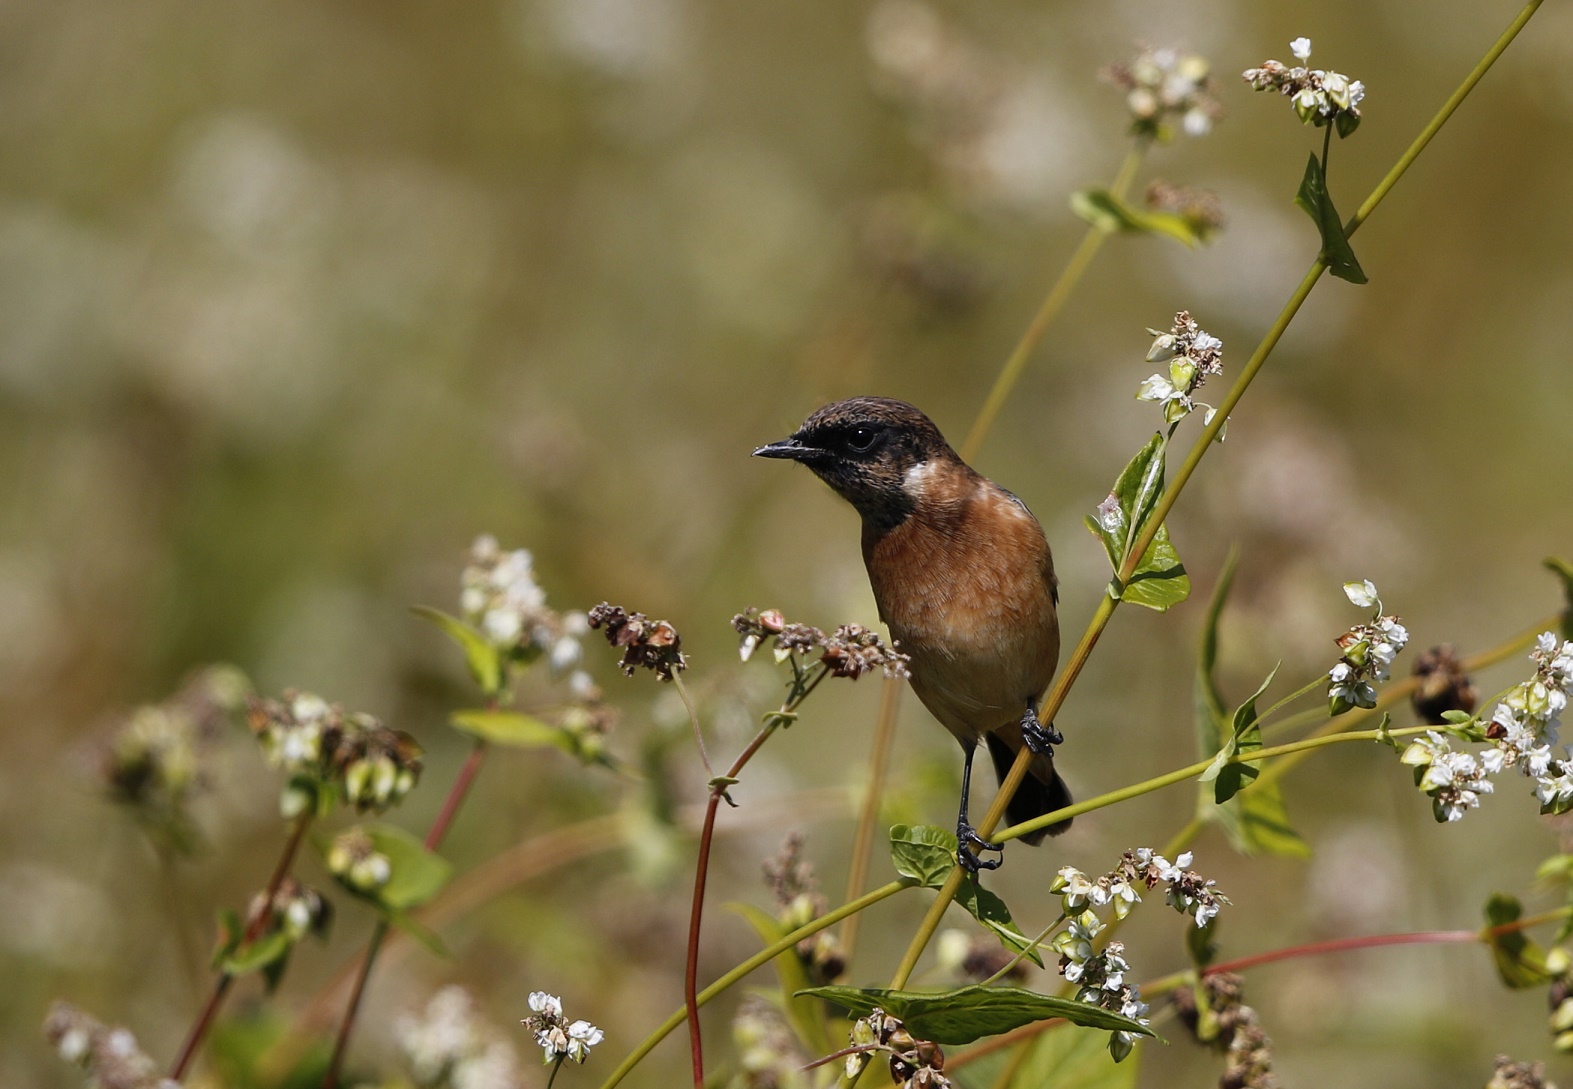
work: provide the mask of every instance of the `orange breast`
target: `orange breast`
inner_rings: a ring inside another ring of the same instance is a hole
[[[969,472],[962,479],[946,481],[941,495],[928,494],[904,523],[881,536],[865,531],[864,554],[876,602],[899,647],[911,656],[912,687],[931,712],[964,743],[1020,718],[1029,700],[1036,701],[1052,679],[1059,650],[1052,559],[1040,526],[1029,512],[1000,488]]]

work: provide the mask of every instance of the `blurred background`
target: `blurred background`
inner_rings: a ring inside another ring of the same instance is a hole
[[[746,456],[831,398],[871,392],[915,401],[957,442],[1083,227],[1066,209],[1072,190],[1108,183],[1128,144],[1122,93],[1098,75],[1145,44],[1182,46],[1212,59],[1226,113],[1211,135],[1155,148],[1142,173],[1217,190],[1228,226],[1206,250],[1159,238],[1112,238],[1029,369],[975,464],[1028,501],[1056,547],[1068,642],[1093,611],[1107,571],[1100,547],[1080,524],[1157,421],[1134,397],[1150,336],[1183,307],[1223,340],[1229,382],[1316,252],[1314,227],[1290,202],[1316,133],[1236,76],[1308,34],[1316,62],[1366,81],[1365,124],[1332,151],[1333,196],[1349,214],[1514,14],[1511,2],[1247,3],[1242,0],[728,5],[700,0],[584,0],[18,3],[0,6],[0,972],[0,1084],[80,1085],[38,1031],[52,997],[129,1026],[161,1062],[173,1054],[205,991],[213,913],[261,887],[281,841],[276,778],[238,727],[213,756],[196,856],[170,862],[99,786],[107,740],[132,707],[165,698],[196,665],[233,662],[265,693],[306,687],[414,733],[428,749],[427,780],[393,820],[424,831],[467,748],[445,715],[476,700],[455,650],[406,611],[415,602],[454,610],[467,547],[482,531],[529,550],[553,606],[578,610],[607,599],[672,621],[683,635],[717,760],[736,752],[779,690],[769,661],[738,662],[728,618],[750,604],[821,626],[877,620],[862,572],[854,514],[805,471]],[[1222,631],[1224,690],[1238,700],[1281,658],[1286,692],[1329,666],[1334,636],[1358,618],[1338,584],[1369,576],[1423,647],[1489,648],[1558,607],[1542,556],[1573,553],[1567,350],[1573,339],[1573,8],[1548,4],[1355,241],[1371,284],[1321,283],[1170,521],[1197,594],[1168,615],[1120,612],[1062,714],[1068,780],[1087,797],[1192,760],[1191,681],[1199,617],[1229,546],[1241,548],[1239,579]],[[529,990],[546,989],[608,1032],[602,1051],[560,1084],[593,1084],[679,1000],[692,845],[637,837],[517,885],[443,927],[451,962],[408,948],[375,978],[351,1065],[364,1080],[398,1075],[397,1019],[450,981],[465,984],[520,1049],[523,1085],[545,1084],[519,1019]],[[1342,746],[1287,780],[1289,811],[1317,852],[1309,862],[1237,857],[1214,831],[1197,844],[1197,866],[1227,890],[1225,956],[1346,934],[1476,926],[1490,890],[1524,893],[1560,839],[1515,780],[1460,824],[1440,828],[1396,761]],[[1247,979],[1287,1085],[1481,1086],[1494,1054],[1551,1055],[1543,992],[1504,992],[1480,949],[1440,945],[1277,964]],[[830,685],[748,771],[715,865],[703,974],[710,979],[758,946],[723,901],[771,902],[758,867],[793,827],[837,903],[881,684]],[[447,851],[462,873],[511,845],[615,808],[639,809],[652,791],[553,752],[498,752],[460,818]],[[1046,889],[1058,865],[1103,871],[1126,846],[1163,843],[1191,814],[1189,786],[1091,816],[1043,849],[1011,848],[995,886],[1031,932],[1058,910]],[[693,804],[704,790],[669,689],[618,676],[607,647],[586,643],[588,665],[622,713],[608,746],[634,764],[667,741],[670,796]],[[960,762],[953,741],[907,696],[886,819],[951,821]],[[301,948],[280,993],[285,1012],[300,1010],[366,939],[369,914],[343,902],[330,944]],[[869,913],[849,981],[886,980],[927,899],[910,893]],[[1181,919],[1154,906],[1126,937],[1138,979],[1182,968]],[[1213,1084],[1216,1061],[1175,1034],[1143,1055],[1145,1085]],[[630,1083],[681,1084],[686,1049],[674,1039]],[[1478,679],[1489,694],[1528,674],[1522,659]],[[705,1021],[720,1062],[732,1002]],[[314,855],[301,877],[331,885]]]

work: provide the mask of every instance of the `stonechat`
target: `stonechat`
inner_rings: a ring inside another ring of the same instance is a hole
[[[1054,767],[1052,746],[1064,740],[1056,729],[1039,724],[1036,707],[1054,675],[1058,657],[1057,584],[1051,553],[1041,526],[1022,501],[965,464],[929,418],[910,404],[887,398],[859,397],[831,404],[813,413],[791,437],[756,449],[755,456],[789,459],[804,464],[857,509],[862,521],[862,551],[879,613],[901,650],[910,656],[910,683],[923,704],[956,737],[965,754],[957,829],[960,861],[971,870],[997,868],[1000,858],[983,860],[978,853],[1002,850],[979,836],[968,821],[968,788],[975,748],[982,739],[1002,780],[1023,745],[1033,753],[1029,773],[1007,807],[1007,819],[1016,824],[1070,805],[1070,793]],[[1070,827],[1067,820],[1022,837],[1030,845]]]

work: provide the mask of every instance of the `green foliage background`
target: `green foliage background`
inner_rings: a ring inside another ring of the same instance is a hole
[[[1189,307],[1237,366],[1314,255],[1315,232],[1290,202],[1312,137],[1283,102],[1253,95],[1234,75],[1308,34],[1318,61],[1366,80],[1365,124],[1335,150],[1332,189],[1352,208],[1512,14],[1495,2],[937,4],[944,60],[902,78],[898,8],[823,1],[744,6],[699,0],[506,0],[481,4],[25,1],[0,9],[0,972],[0,1083],[73,1085],[37,1033],[48,999],[66,995],[169,1056],[197,1004],[213,913],[259,886],[276,851],[275,783],[244,744],[230,748],[202,815],[210,846],[168,885],[142,835],[94,793],[91,770],[116,713],[166,694],[193,664],[232,660],[267,690],[308,687],[416,733],[431,754],[426,782],[395,819],[424,828],[465,750],[444,716],[473,699],[455,653],[405,606],[452,607],[465,548],[483,530],[532,550],[554,606],[580,609],[606,598],[675,622],[724,753],[772,697],[764,665],[739,666],[726,618],[750,603],[811,623],[874,622],[850,512],[805,473],[746,458],[829,398],[872,391],[917,402],[957,441],[1082,226],[1066,209],[1071,190],[1106,183],[1124,151],[1121,99],[1096,73],[1139,41],[1185,44],[1214,60],[1228,114],[1214,135],[1154,151],[1151,173],[1218,189],[1230,225],[1202,252],[1159,238],[1111,240],[976,461],[1033,506],[1058,550],[1066,629],[1078,632],[1105,580],[1100,546],[1079,524],[1157,420],[1133,400],[1150,327]],[[1556,605],[1541,556],[1573,551],[1573,477],[1569,473],[1573,10],[1549,4],[1357,241],[1370,286],[1321,285],[1169,524],[1201,594],[1164,617],[1123,609],[1061,717],[1072,788],[1087,796],[1190,761],[1194,633],[1229,543],[1243,551],[1219,658],[1227,696],[1238,701],[1280,657],[1288,679],[1325,668],[1351,613],[1338,584],[1370,576],[1416,640],[1482,650]],[[1235,900],[1221,935],[1229,955],[1345,933],[1475,925],[1489,890],[1519,890],[1558,841],[1512,782],[1459,826],[1439,827],[1394,761],[1341,746],[1289,779],[1285,795],[1314,860],[1239,860],[1211,833],[1197,861]],[[416,952],[378,975],[357,1044],[360,1070],[388,1054],[392,1018],[450,978],[475,986],[501,1022],[522,1017],[526,992],[543,987],[607,1029],[607,1064],[678,1003],[689,856],[602,854],[523,886],[444,931],[454,963]],[[1249,978],[1288,1084],[1481,1085],[1495,1051],[1548,1055],[1541,995],[1501,992],[1480,950],[1440,946],[1273,966]],[[619,804],[631,791],[554,753],[504,753],[486,770],[449,843],[459,872],[515,842]],[[872,681],[828,687],[732,791],[739,802],[860,781],[879,689]],[[1190,813],[1183,787],[1098,815],[1036,852],[1016,845],[996,883],[1029,933],[1053,915],[1048,879],[1065,861],[1098,872],[1126,845],[1162,842]],[[947,822],[955,798],[955,747],[908,698],[889,818]],[[593,669],[626,713],[611,747],[629,759],[679,718],[670,692],[618,678],[600,647]],[[303,1002],[364,939],[372,920],[343,899],[332,944],[299,951],[282,995]],[[851,981],[883,980],[922,909],[916,894],[874,910]],[[712,899],[764,899],[757,861],[776,848],[779,827],[723,841]],[[839,898],[851,823],[847,807],[797,813],[831,898]],[[1174,919],[1149,912],[1128,943],[1139,973],[1154,976],[1184,963]],[[1209,1059],[1182,1042],[1149,1057],[1148,1084],[1208,1084]],[[755,947],[743,922],[714,911],[703,972],[710,978]],[[645,1085],[681,1077],[682,1048],[667,1044]],[[703,779],[685,753],[671,790],[697,802]],[[1514,665],[1481,680],[1490,693],[1524,671]]]

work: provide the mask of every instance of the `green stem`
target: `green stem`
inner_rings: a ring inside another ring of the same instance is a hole
[[[1103,228],[1092,225],[1085,234],[998,375],[980,411],[959,450],[962,459],[969,461],[976,455],[1022,372],[1110,232]],[[1122,199],[1131,184],[1150,143],[1145,137],[1136,140],[1128,151],[1110,187],[1110,193]]]
[[[1127,583],[1188,482],[1244,394],[1325,271],[1325,262],[1316,258],[1221,403],[1211,424],[1206,424],[1181,467],[1158,500],[1115,579],[1114,586]],[[1346,225],[1346,234],[1352,234],[1369,217],[1543,2],[1531,0],[1418,136]],[[1066,667],[1058,677],[1039,711],[1040,720],[1053,721],[1118,603],[1106,593]],[[946,880],[897,969],[895,986],[903,986],[961,884],[961,868],[957,866]],[[1033,754],[1023,746],[977,831],[986,839],[995,838],[994,830],[1025,775]],[[1055,815],[1056,821],[1083,810],[1072,805]],[[1041,828],[1053,820],[1026,823]]]
[[[911,886],[905,882],[897,881],[887,884],[833,910],[790,933],[740,964],[719,978],[697,995],[697,1005],[701,1007],[780,954],[795,947],[797,943]],[[688,1011],[684,1008],[678,1010],[652,1032],[612,1073],[600,1089],[613,1089],[656,1046],[686,1019]]]
[[[982,986],[988,986],[1000,980],[1031,953],[1039,947],[1043,941],[1065,921],[1067,917],[1063,912],[1047,926],[998,971],[983,981]]]
[[[872,844],[877,825],[883,789],[898,720],[898,710],[903,684],[899,678],[888,678],[884,684],[872,751],[868,784],[861,805],[852,850],[845,901],[855,900],[863,891],[872,854]],[[840,932],[840,942],[843,959],[850,964],[855,951],[860,921],[860,915],[851,915]]]

